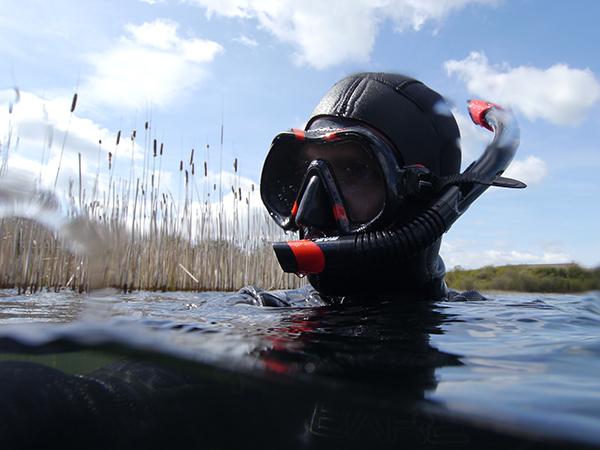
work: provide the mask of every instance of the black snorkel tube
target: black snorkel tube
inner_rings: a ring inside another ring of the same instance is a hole
[[[518,147],[520,132],[513,113],[494,104],[472,99],[468,104],[470,116],[475,123],[494,132],[494,139],[486,148],[481,157],[474,162],[458,177],[455,184],[450,184],[430,207],[408,222],[395,229],[360,233],[351,235],[273,243],[273,247],[279,262],[285,272],[301,274],[319,274],[329,269],[338,270],[362,265],[371,269],[392,264],[401,264],[437,241],[484,191],[491,185],[518,188],[526,187],[520,182],[500,177],[512,160]]]

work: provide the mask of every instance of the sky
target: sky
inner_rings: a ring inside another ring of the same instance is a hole
[[[478,97],[513,108],[521,129],[521,145],[507,174],[528,183],[527,190],[489,189],[446,234],[441,252],[447,266],[478,267],[493,264],[577,262],[587,266],[600,266],[600,240],[593,234],[599,220],[600,172],[600,63],[595,46],[600,40],[600,3],[595,1],[473,0],[174,0],[70,1],[0,0],[0,150],[10,172],[30,172],[48,186],[66,191],[78,174],[78,153],[82,158],[83,179],[88,191],[111,151],[118,174],[141,176],[145,152],[153,139],[165,144],[161,175],[164,188],[176,193],[181,191],[179,165],[195,148],[197,164],[207,159],[212,181],[221,173],[227,182],[235,177],[246,193],[259,184],[261,168],[272,138],[280,131],[303,126],[321,97],[337,80],[357,71],[387,71],[412,75],[443,95],[451,106],[462,132],[463,168],[478,156],[492,136],[467,119],[466,100]],[[237,176],[233,174],[233,159],[239,160]],[[75,110],[70,112],[75,91],[78,95]],[[139,133],[133,144],[129,137],[134,129]],[[118,147],[115,140],[120,129],[123,137]]]

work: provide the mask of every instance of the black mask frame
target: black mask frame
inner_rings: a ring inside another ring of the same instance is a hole
[[[406,171],[412,171],[413,167],[404,167],[401,153],[380,134],[366,126],[355,126],[338,129],[326,128],[306,131],[294,129],[279,134],[274,138],[264,164],[261,179],[261,197],[270,215],[282,229],[296,232],[302,228],[295,221],[300,201],[312,177],[317,176],[327,192],[334,217],[337,223],[337,234],[343,235],[361,232],[376,228],[382,228],[400,220],[409,220],[417,206],[423,208],[423,198],[415,203],[411,188],[407,189]],[[379,211],[367,220],[357,222],[352,220],[335,174],[325,157],[312,160],[298,161],[303,147],[309,145],[325,146],[336,143],[341,144],[345,142],[357,143],[370,153],[381,175],[384,197]]]

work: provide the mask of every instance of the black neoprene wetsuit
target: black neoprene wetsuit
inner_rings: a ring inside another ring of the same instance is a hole
[[[248,286],[243,288],[235,294],[231,296],[228,300],[234,304],[249,304],[257,306],[272,307],[312,307],[332,305],[355,304],[362,304],[369,303],[369,296],[353,297],[327,297],[322,295],[309,285],[308,285],[298,289],[288,290],[273,290],[269,291],[261,290],[253,286]],[[465,301],[469,300],[473,301],[485,299],[479,292],[473,291],[458,292],[447,288],[445,297],[431,300]],[[378,296],[377,301],[382,301],[386,298]],[[424,298],[421,301],[430,299]],[[410,302],[414,299],[411,297]]]

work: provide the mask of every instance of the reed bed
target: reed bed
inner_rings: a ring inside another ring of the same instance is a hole
[[[79,153],[79,177],[70,181],[68,192],[55,195],[68,198],[63,213],[67,219],[60,227],[50,227],[35,218],[5,215],[0,221],[0,288],[18,288],[19,293],[67,289],[81,291],[110,286],[127,292],[135,290],[205,290],[233,291],[247,285],[254,285],[265,289],[297,287],[304,283],[299,277],[282,273],[269,244],[286,237],[262,209],[251,207],[252,202],[259,195],[253,184],[245,193],[239,181],[237,157],[233,162],[234,184],[223,187],[223,178],[219,174],[217,183],[210,183],[209,144],[204,149],[204,160],[197,163],[198,152],[192,149],[187,159],[179,161],[179,192],[177,196],[162,187],[164,144],[153,138],[151,124],[147,121],[141,134],[134,129],[126,139],[119,130],[110,151],[102,150],[106,143],[99,142],[98,156],[105,154],[104,173],[99,168],[91,187],[82,178],[81,167],[82,157]],[[141,168],[134,166],[134,145],[142,137],[144,156]],[[54,183],[56,189],[68,135],[68,129],[59,150],[60,160]],[[10,139],[0,150],[5,158],[0,175],[5,176],[6,163],[10,150]],[[224,193],[230,191],[233,196],[233,206],[224,202]],[[223,140],[222,132],[218,159],[222,162]],[[75,95],[70,109],[73,114],[77,100]],[[99,180],[108,180],[103,189]],[[43,152],[50,153],[51,142]]]

